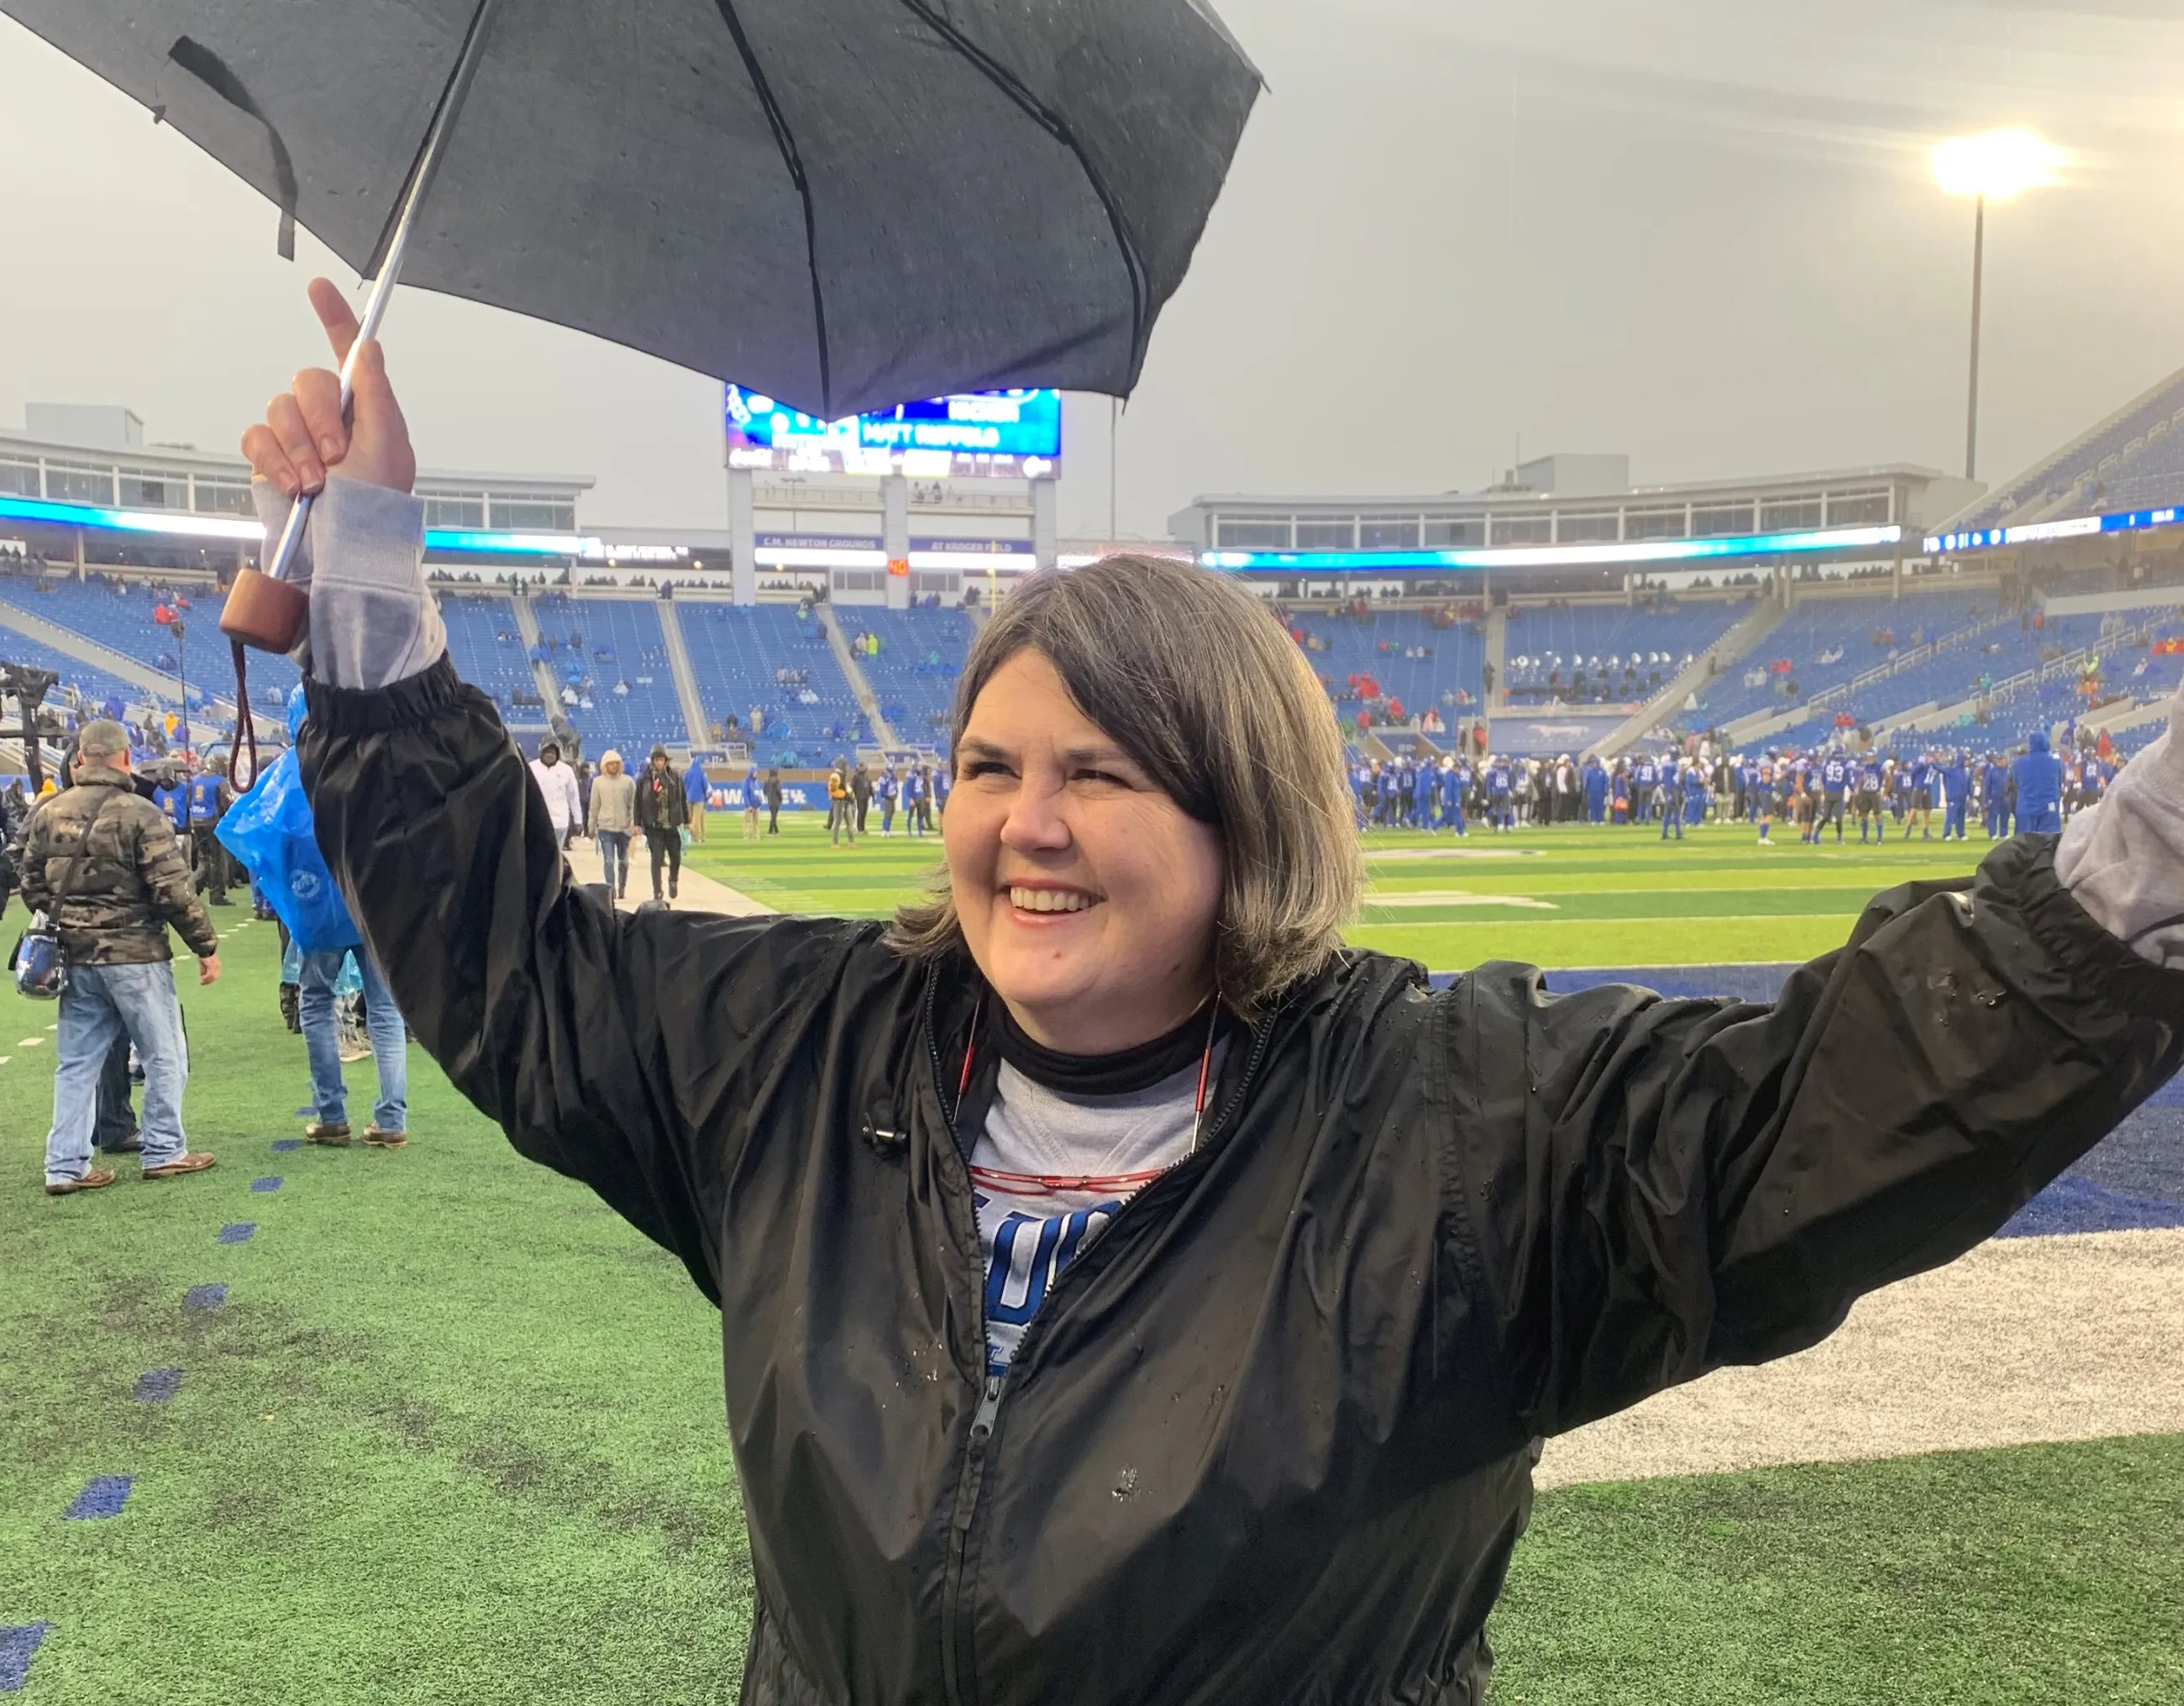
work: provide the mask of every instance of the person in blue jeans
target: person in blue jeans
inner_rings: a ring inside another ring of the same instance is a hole
[[[166,814],[132,786],[128,734],[119,723],[97,719],[82,729],[73,762],[73,784],[35,810],[24,832],[20,877],[25,902],[52,919],[68,971],[57,1015],[53,1114],[43,1162],[46,1194],[60,1196],[113,1185],[115,1170],[91,1164],[101,1069],[123,1037],[135,1045],[146,1079],[141,1122],[142,1174],[148,1180],[166,1179],[211,1168],[214,1157],[189,1151],[181,1119],[188,1052],[171,965],[170,927],[199,958],[198,981],[208,985],[220,975],[217,935],[195,891],[189,863]]]
[[[361,977],[367,1029],[378,1073],[378,1090],[372,1121],[362,1135],[366,1146],[394,1150],[406,1145],[407,1040],[404,1023],[378,968],[361,949],[335,949],[301,954],[298,970],[300,1015],[312,1081],[312,1098],[318,1117],[305,1128],[305,1140],[315,1145],[344,1147],[352,1139],[340,1056],[337,997],[346,961],[354,954]]]

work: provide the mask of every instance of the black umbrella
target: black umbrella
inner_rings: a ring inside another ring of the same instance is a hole
[[[1259,87],[1259,76],[1202,0],[3,0],[3,11],[146,105],[277,203],[284,254],[300,221],[376,284],[363,323],[371,334],[393,278],[563,323],[771,395],[828,420],[952,391],[1051,386],[1127,395],[1139,375],[1156,314],[1182,279]]]

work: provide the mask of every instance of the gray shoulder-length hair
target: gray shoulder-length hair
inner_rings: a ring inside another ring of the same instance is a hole
[[[1033,649],[1050,661],[1077,706],[1135,761],[1184,812],[1218,830],[1223,848],[1223,894],[1217,920],[1216,971],[1223,1001],[1248,1020],[1289,984],[1318,970],[1341,945],[1340,931],[1357,910],[1362,867],[1341,739],[1331,705],[1301,652],[1276,618],[1252,595],[1223,576],[1171,560],[1122,554],[1074,571],[1045,570],[1028,577],[1000,604],[972,645],[956,690],[950,750],[960,746],[973,706],[986,682],[1014,654]],[[963,946],[963,939],[944,873],[926,900],[900,908],[888,938],[905,956],[928,959]]]

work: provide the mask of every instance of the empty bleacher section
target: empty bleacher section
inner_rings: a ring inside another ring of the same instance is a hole
[[[705,715],[729,740],[747,739],[758,762],[784,767],[822,765],[872,738],[872,733],[817,620],[801,607],[785,605],[743,605],[681,599],[675,607]]]
[[[663,635],[659,603],[654,599],[576,599],[551,592],[532,601],[542,637],[539,658],[553,675],[570,722],[584,738],[585,755],[592,761],[610,746],[642,755],[655,743],[683,745],[689,740]]]
[[[2176,436],[2184,430],[2184,371],[2180,371],[2020,476],[1941,527],[1942,533],[1982,530],[2081,515],[2132,510],[2184,500],[2184,449]]]
[[[225,596],[208,583],[162,581],[94,575],[82,581],[55,575],[25,576],[0,579],[0,600],[11,603],[27,614],[169,680],[155,687],[122,678],[120,696],[133,705],[157,698],[169,705],[179,704],[185,665],[193,720],[199,728],[232,728],[233,717],[210,710],[214,700],[233,700],[235,686],[230,644],[217,630]],[[277,724],[300,672],[287,658],[253,653],[250,666],[250,698],[264,721]],[[48,647],[64,683],[90,692],[86,683],[93,677],[109,683],[120,679],[118,672]],[[183,625],[181,640],[157,618],[163,610]],[[89,695],[103,702],[107,691]]]
[[[1429,708],[1451,729],[1461,717],[1475,716],[1483,706],[1485,642],[1482,622],[1455,619],[1446,612],[1379,612],[1368,616],[1301,610],[1284,618],[1346,721],[1357,719],[1362,711],[1372,725],[1401,724],[1423,720]]]
[[[1999,596],[1990,588],[1979,593],[1912,593],[1899,599],[1886,596],[1805,596],[1764,639],[1758,653],[1730,663],[1702,697],[1701,710],[1685,717],[1696,726],[1722,728],[1742,720],[1814,705],[1816,699],[1828,707],[1831,724],[1836,713],[1886,715],[1872,707],[1885,702],[1908,707],[1934,695],[1899,696],[1914,685],[1892,675],[1871,683],[1871,705],[1835,702],[1856,680],[1888,670],[1911,654],[1994,619]],[[1975,683],[1979,673],[1970,653],[1947,647],[1933,655],[1952,671],[1969,667],[1968,681]]]
[[[98,669],[0,623],[0,661],[53,672],[59,678],[58,689],[49,694],[46,703],[53,707],[75,709],[86,716],[100,715],[110,700],[118,700],[125,710],[132,714],[145,705],[148,696],[139,684]]]
[[[500,595],[442,593],[438,600],[451,658],[462,677],[493,698],[505,721],[512,724],[543,724],[546,719],[532,666],[510,599]]]
[[[1505,683],[1508,700],[1513,705],[1553,700],[1568,705],[1635,703],[1648,699],[1720,638],[1752,607],[1749,600],[1652,605],[1573,605],[1566,600],[1544,606],[1513,604],[1507,615]]]
[[[975,631],[969,616],[959,609],[922,608],[898,610],[871,606],[836,607],[835,615],[850,639],[857,662],[878,700],[882,715],[901,742],[947,748],[956,684]],[[878,642],[876,648],[863,644],[867,637]]]

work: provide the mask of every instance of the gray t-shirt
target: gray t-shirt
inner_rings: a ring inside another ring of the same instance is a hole
[[[987,1277],[985,1310],[989,1374],[1004,1374],[1028,1326],[1061,1273],[1135,1193],[1189,1154],[1193,1135],[1201,1063],[1197,1061],[1140,1092],[1096,1096],[1067,1096],[1040,1084],[1005,1061],[1000,1068],[995,1096],[973,1151],[971,1171]],[[1217,1079],[1223,1048],[1217,1046],[1207,1081]]]

